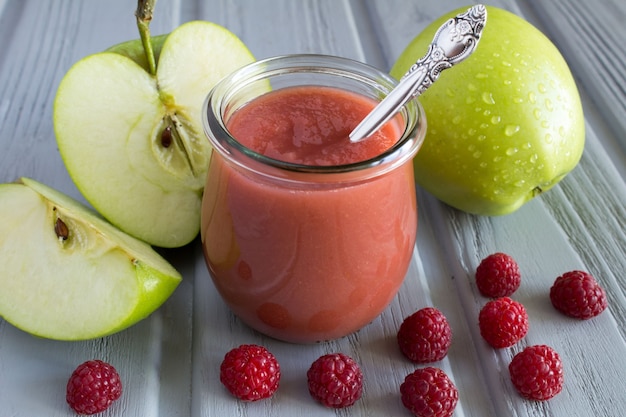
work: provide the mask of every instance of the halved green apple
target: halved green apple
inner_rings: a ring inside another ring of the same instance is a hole
[[[147,317],[169,297],[181,281],[181,276],[177,270],[147,244],[122,232],[77,201],[43,184],[23,177],[20,182],[0,184],[0,261],[2,268],[0,275],[0,316],[20,329],[41,337],[62,340],[84,340],[111,334],[126,328]]]
[[[169,34],[151,38],[153,55],[146,54],[141,40],[126,42],[80,60],[68,72],[60,83],[55,100],[53,120],[59,149],[70,176],[82,194],[99,213],[122,230],[152,245],[163,247],[180,247],[192,241],[199,233],[201,200],[212,149],[203,132],[201,117],[202,105],[211,88],[224,76],[255,59],[247,48],[233,33],[218,25],[203,21],[194,21],[181,25]],[[156,64],[153,74],[147,56],[154,56]]]

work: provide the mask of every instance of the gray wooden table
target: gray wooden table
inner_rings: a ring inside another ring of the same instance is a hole
[[[395,344],[395,331],[405,315],[431,304],[446,312],[455,333],[448,357],[438,364],[453,378],[461,393],[455,416],[536,416],[581,417],[626,415],[626,71],[626,3],[621,0],[562,0],[538,1],[493,0],[490,4],[506,8],[530,20],[555,42],[569,63],[582,94],[587,127],[586,150],[578,167],[557,187],[508,216],[492,218],[471,216],[449,208],[418,188],[420,223],[415,253],[404,287],[389,308],[376,320],[356,334],[334,342],[303,346],[285,344],[256,334],[236,320],[214,292],[198,243],[164,253],[184,275],[184,281],[163,307],[146,320],[116,335],[86,342],[60,342],[34,338],[0,320],[0,416],[72,416],[65,402],[65,385],[70,372],[83,360],[98,358],[115,364],[124,382],[125,393],[105,416],[278,416],[308,415],[407,416],[399,400],[399,384],[414,367],[401,357]],[[52,126],[52,102],[60,79],[76,60],[119,42],[137,37],[133,16],[134,1],[0,0],[0,182],[9,182],[22,175],[38,179],[74,197],[82,199],[68,176],[57,149]],[[245,42],[257,58],[290,53],[322,53],[354,58],[387,70],[419,30],[444,12],[466,5],[463,1],[360,0],[159,0],[152,33],[167,33],[184,21],[203,18],[226,26]],[[473,272],[481,258],[497,250],[512,254],[523,267],[524,284],[515,297],[527,306],[532,324],[527,337],[515,348],[493,351],[479,337],[476,318],[483,301],[472,284]],[[275,353],[283,369],[282,386],[273,399],[257,403],[237,403],[219,384],[219,363],[227,350],[242,343],[261,343]],[[336,412],[322,407],[309,398],[304,373],[314,359],[330,351],[342,351],[358,359],[365,373],[365,396],[350,409]],[[507,363],[522,346],[541,343],[552,345],[564,359],[566,384],[562,393],[547,403],[526,402],[516,394],[508,378]],[[610,309],[592,321],[576,322],[555,314],[545,296],[556,275],[571,269],[587,269],[607,288]]]

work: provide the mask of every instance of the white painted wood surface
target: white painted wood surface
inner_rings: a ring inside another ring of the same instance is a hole
[[[563,52],[580,86],[587,125],[587,145],[580,165],[560,185],[513,214],[495,218],[471,216],[447,207],[419,189],[420,223],[415,254],[405,284],[393,303],[379,318],[358,333],[334,342],[304,346],[287,344],[259,336],[236,320],[218,297],[210,281],[198,243],[163,253],[182,271],[184,281],[169,301],[148,319],[117,335],[85,342],[59,342],[34,338],[0,320],[0,416],[73,416],[65,401],[65,385],[70,372],[82,361],[96,357],[115,364],[125,384],[123,397],[104,415],[115,416],[408,416],[399,400],[399,383],[415,367],[402,358],[395,345],[395,332],[404,316],[432,304],[448,315],[455,336],[448,357],[438,364],[453,378],[461,394],[455,416],[495,416],[620,417],[626,415],[626,79],[626,4],[621,0],[565,0],[535,1],[495,0],[491,3],[522,15],[546,33]],[[133,1],[0,0],[0,182],[28,175],[82,200],[67,174],[56,147],[51,119],[53,99],[60,79],[77,59],[136,36]],[[205,0],[159,0],[152,26],[154,34],[168,32],[182,22],[203,18],[223,25],[238,35],[258,58],[287,53],[326,53],[358,59],[387,70],[408,42],[428,23],[445,12],[467,4],[459,0],[424,1],[406,0]],[[532,325],[526,338],[516,347],[495,352],[481,340],[477,326],[477,314],[484,301],[473,284],[473,272],[481,258],[497,250],[513,254],[522,268],[523,284],[514,297],[526,305]],[[255,403],[236,402],[219,384],[219,365],[225,352],[242,343],[261,343],[275,353],[283,369],[281,388],[271,400]],[[305,374],[311,362],[323,353],[334,351],[350,354],[360,362],[366,377],[364,397],[351,408],[340,412],[323,408],[308,397]],[[563,357],[566,381],[564,391],[550,402],[538,403],[522,400],[511,386],[506,365],[523,346],[539,343],[552,345]],[[562,317],[552,309],[547,294],[555,277],[571,269],[587,269],[607,288],[610,310],[591,321],[579,322]]]

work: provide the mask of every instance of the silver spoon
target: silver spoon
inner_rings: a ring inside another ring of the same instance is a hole
[[[462,61],[472,54],[476,48],[487,19],[487,12],[484,5],[479,4],[470,8],[465,12],[450,19],[439,28],[434,37],[425,56],[418,60],[401,79],[399,83],[359,124],[349,135],[351,142],[357,142],[371,135],[393,117],[407,102],[423,93],[439,76],[442,71]]]

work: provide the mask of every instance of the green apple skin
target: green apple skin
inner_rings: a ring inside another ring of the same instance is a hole
[[[151,71],[140,39],[136,39],[134,40],[126,41],[112,46],[106,49],[105,52],[113,52],[127,57],[142,67],[147,72]],[[156,63],[158,62],[163,45],[169,34],[164,34],[151,37],[151,42]]]
[[[77,201],[35,180],[24,178],[19,182],[0,185],[0,261],[2,265],[0,276],[0,316],[17,327],[36,336],[59,340],[86,340],[108,335],[122,330],[149,316],[171,295],[182,279],[178,271],[147,244],[122,232]]]
[[[576,166],[583,152],[585,135],[583,111],[577,87],[566,62],[551,41],[530,23],[505,10],[487,6],[487,22],[477,48],[467,60],[441,73],[440,77],[419,99],[425,109],[428,129],[424,143],[414,161],[416,182],[423,188],[447,204],[463,211],[480,215],[503,215],[513,212],[537,195],[551,188]],[[418,58],[424,55],[438,27],[448,19],[468,8],[462,8],[441,17],[426,28],[406,47],[391,70],[391,75],[399,79]]]
[[[202,128],[201,109],[208,92],[223,76],[254,60],[249,50],[236,36],[223,27],[209,22],[194,21],[183,24],[169,34],[152,38],[157,60],[156,74],[150,74],[140,39],[116,45],[107,51],[88,56],[73,65],[61,81],[55,98],[53,120],[59,150],[70,176],[86,200],[105,218],[120,229],[152,245],[162,247],[180,247],[192,241],[199,233],[201,201],[212,150]]]

